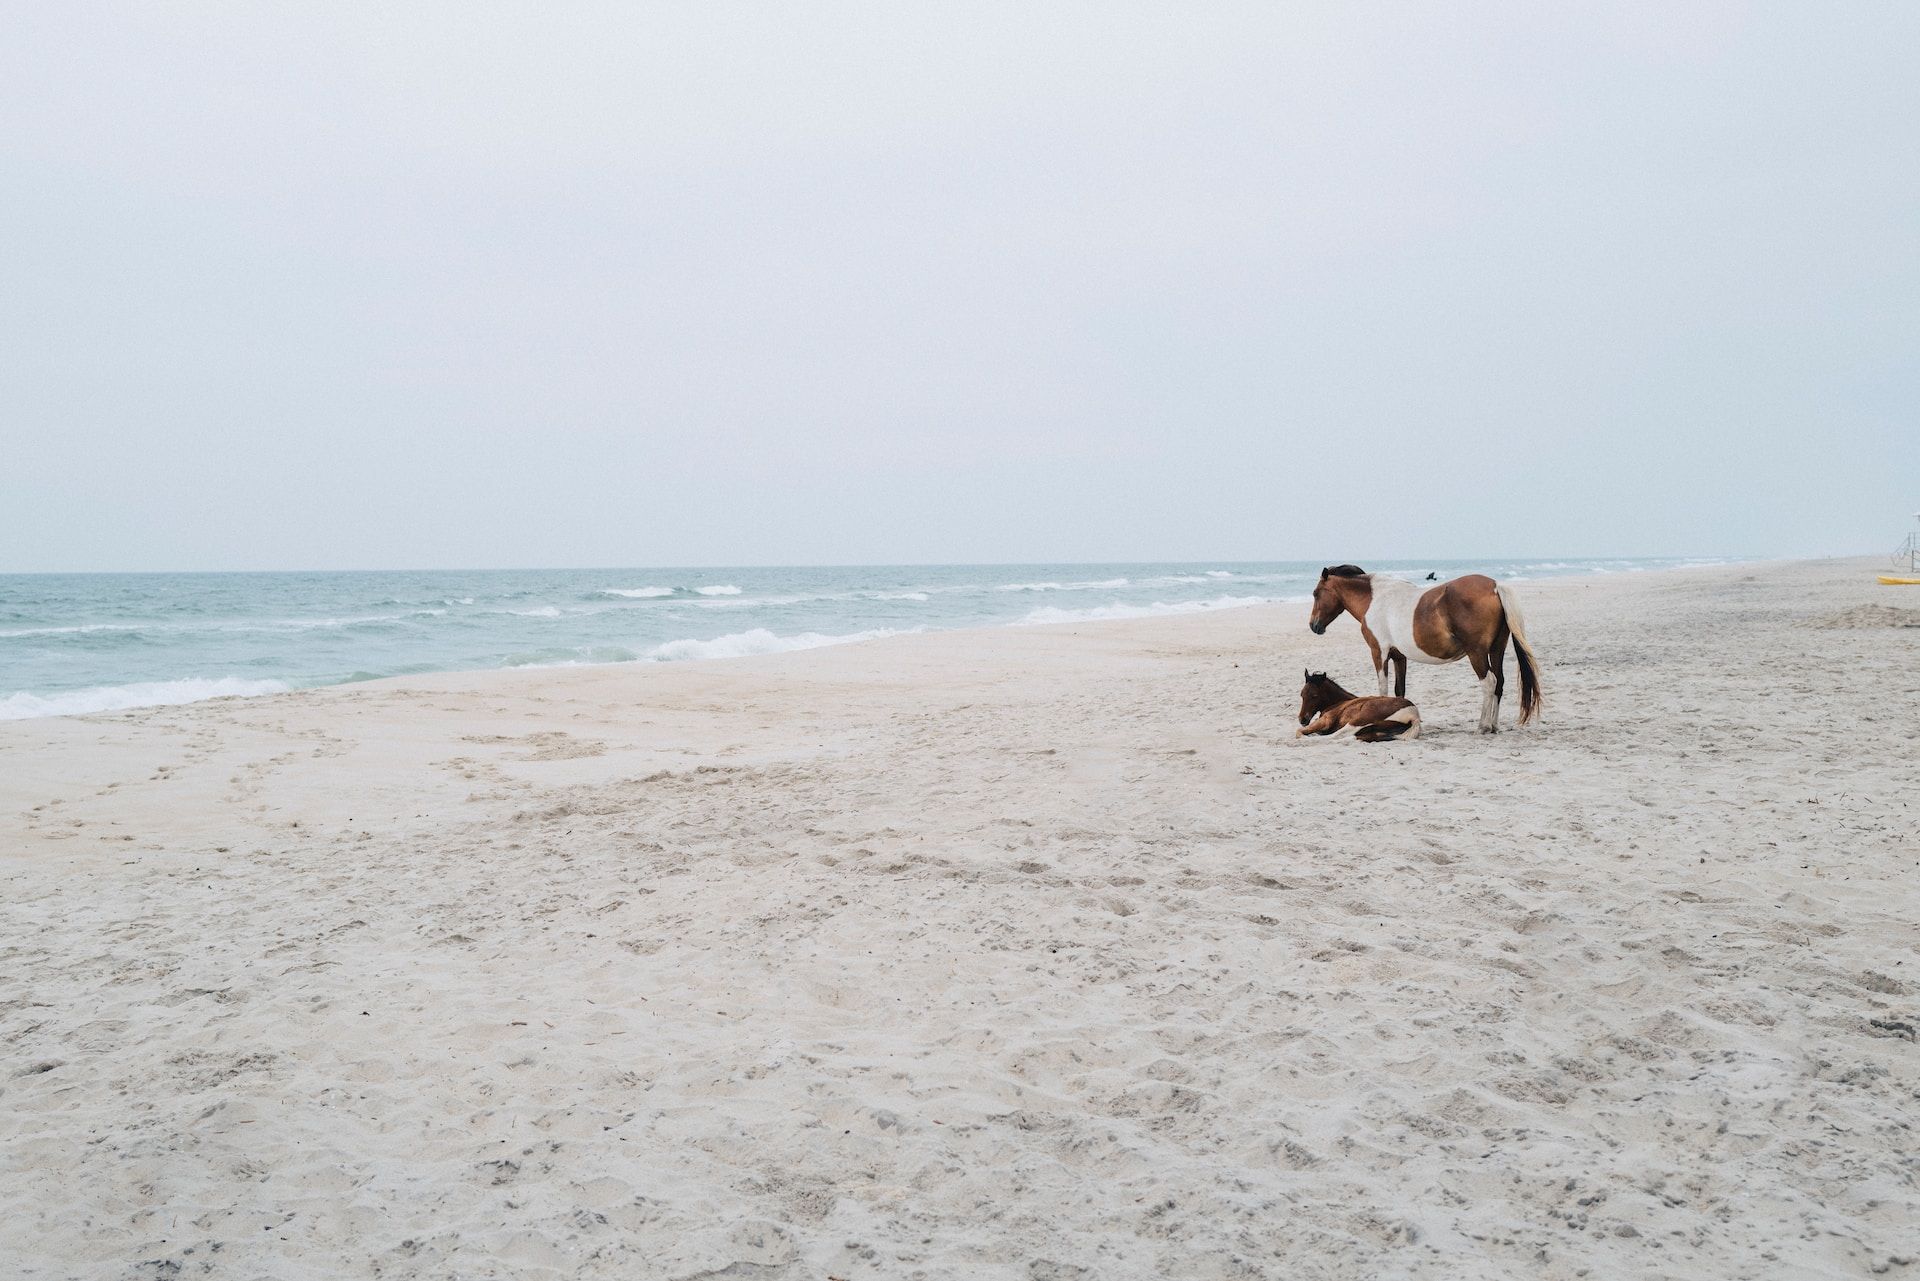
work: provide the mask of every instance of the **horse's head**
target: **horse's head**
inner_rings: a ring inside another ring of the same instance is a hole
[[[1305,670],[1301,696],[1301,705],[1298,724],[1305,726],[1324,710],[1346,700],[1351,696],[1323,672],[1317,673]]]
[[[1316,634],[1324,634],[1328,626],[1343,612],[1353,608],[1348,598],[1350,592],[1367,582],[1367,576],[1358,566],[1347,564],[1324,568],[1312,596],[1312,609],[1309,622],[1310,629]]]

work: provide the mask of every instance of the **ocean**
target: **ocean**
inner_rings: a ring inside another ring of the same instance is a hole
[[[1208,562],[1177,564],[1079,564],[737,568],[0,575],[0,720],[87,713],[276,692],[425,672],[603,663],[693,661],[763,654],[928,630],[1026,625],[1187,613],[1306,598],[1318,576],[1319,562]],[[1368,562],[1368,568],[1417,577],[1481,572],[1512,580],[1714,563],[1697,558],[1547,560]]]

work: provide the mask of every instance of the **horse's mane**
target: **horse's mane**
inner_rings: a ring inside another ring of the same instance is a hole
[[[1343,564],[1323,569],[1322,577],[1364,578],[1369,576],[1366,572],[1356,565],[1350,564]]]

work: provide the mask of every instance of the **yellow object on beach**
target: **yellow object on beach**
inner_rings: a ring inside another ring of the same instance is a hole
[[[1878,580],[1881,584],[1890,585],[1920,585],[1920,577],[1903,577],[1887,575],[1879,575]]]

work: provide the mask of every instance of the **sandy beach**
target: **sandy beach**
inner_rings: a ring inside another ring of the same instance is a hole
[[[275,696],[0,726],[0,1257],[18,1278],[927,1278],[1843,1277],[1920,1274],[1920,747],[1920,589],[1881,589],[1865,560],[1762,564],[1521,584],[1548,697],[1543,723],[1483,738],[1466,666],[1412,671],[1424,736],[1385,746],[1293,738],[1303,666],[1372,692],[1363,643],[1348,618],[1316,638],[1300,605],[1131,621],[918,635],[761,658],[418,677]]]

